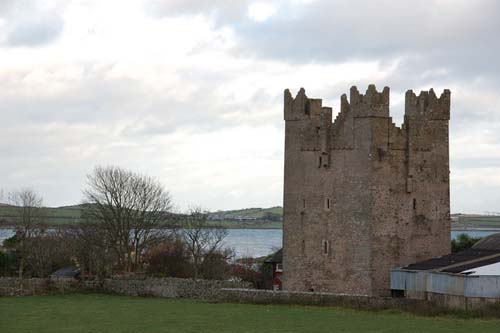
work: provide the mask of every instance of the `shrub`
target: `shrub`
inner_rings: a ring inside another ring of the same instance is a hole
[[[200,275],[205,279],[211,279],[220,280],[225,279],[231,275],[231,265],[229,264],[229,260],[233,255],[233,251],[229,249],[224,250],[218,250],[212,253],[205,255],[202,263],[200,267]]]
[[[466,234],[459,234],[457,238],[452,240],[451,243],[451,249],[452,253],[454,253],[462,251],[470,248],[477,242],[482,238],[480,237],[472,237]]]
[[[185,244],[179,239],[174,239],[165,241],[147,251],[145,255],[146,273],[157,276],[185,278],[192,276],[192,271],[189,260],[189,256]]]
[[[272,264],[267,264],[263,261],[268,257],[263,257],[261,258],[242,258],[236,261],[236,263],[232,265],[232,276],[237,279],[243,281],[250,282],[255,288],[260,289],[271,289],[273,276],[272,271]]]
[[[6,251],[0,251],[0,276],[12,276],[16,274],[17,269],[18,265],[17,258],[14,252]]]

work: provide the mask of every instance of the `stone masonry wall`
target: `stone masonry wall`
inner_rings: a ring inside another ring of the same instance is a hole
[[[212,299],[216,297],[220,289],[225,288],[250,288],[252,284],[245,282],[237,282],[214,280],[199,280],[172,278],[167,278],[157,279],[149,278],[140,280],[128,279],[105,279],[99,285],[91,286],[86,286],[87,291],[94,288],[98,291],[123,295],[134,296],[148,296],[172,298],[208,299]]]
[[[171,278],[155,279],[151,278],[145,279],[123,279],[119,278],[107,279],[100,281],[79,281],[71,279],[26,279],[20,280],[16,278],[0,278],[0,296],[16,296],[39,295],[54,293],[85,292],[96,292],[108,293],[131,296],[150,296],[172,298],[212,299],[217,297],[217,293],[223,288],[250,288],[252,284],[245,282],[236,282],[212,280],[198,280]]]
[[[43,295],[51,293],[60,293],[73,292],[80,289],[78,281],[70,279],[57,279],[57,280],[33,278],[34,279],[23,279],[4,277],[0,277],[0,296],[22,296]]]
[[[283,256],[283,288],[290,291],[311,291],[371,295],[388,295],[390,269],[428,258],[446,254],[450,252],[448,127],[450,102],[450,92],[446,89],[439,99],[432,90],[416,96],[411,90],[406,93],[405,121],[400,128],[394,125],[389,113],[389,87],[378,93],[372,84],[363,96],[355,87],[351,88],[349,101],[346,95],[341,96],[341,109],[332,124],[332,109],[322,106],[322,100],[308,98],[302,88],[294,99],[287,89],[284,102],[285,134]]]
[[[231,289],[222,289],[217,298],[219,302],[262,304],[284,304],[345,307],[352,308],[376,310],[395,308],[403,309],[402,308],[419,304],[426,304],[426,302],[421,300],[402,298],[393,298],[371,297],[360,295],[350,295],[329,293],[313,292],[276,291],[268,290],[244,289],[233,288]]]

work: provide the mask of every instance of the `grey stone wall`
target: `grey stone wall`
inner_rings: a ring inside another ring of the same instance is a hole
[[[209,299],[215,299],[218,293],[221,288],[250,288],[252,284],[245,282],[238,282],[211,280],[199,280],[170,278],[156,279],[151,278],[145,279],[116,278],[99,281],[80,281],[69,279],[25,279],[21,280],[16,278],[0,278],[0,296],[10,296],[41,295],[53,293],[86,292],[108,293],[132,296],[148,296],[174,298]]]
[[[351,295],[317,292],[274,291],[270,290],[242,289],[234,288],[232,289],[221,289],[218,294],[217,301],[222,302],[259,304],[290,304],[303,305],[326,306],[333,306],[354,308],[376,310],[395,308],[404,309],[402,308],[414,307],[420,304],[427,304],[427,302],[420,300],[400,298],[394,298],[372,297],[360,295]]]
[[[40,279],[36,278],[30,279],[23,279],[4,277],[0,277],[0,296],[20,296],[43,295],[51,293],[64,293],[77,291],[80,287],[78,281],[69,279]]]
[[[92,291],[110,293],[132,296],[148,296],[172,298],[209,299],[215,299],[218,293],[221,288],[251,288],[251,284],[246,282],[237,282],[214,280],[199,280],[172,278],[150,278],[146,279],[108,279],[98,282],[84,282],[83,289],[88,291]]]
[[[248,283],[240,283],[224,281],[201,280],[195,281],[191,280],[170,278],[166,279],[108,279],[100,281],[79,281],[68,279],[51,280],[47,279],[28,279],[20,280],[16,278],[0,278],[0,296],[24,296],[71,293],[76,292],[87,292],[106,293],[131,296],[147,296],[171,298],[179,298],[200,299],[217,302],[263,304],[286,304],[345,307],[359,309],[373,310],[394,309],[414,311],[420,308],[426,309],[422,313],[434,312],[434,309],[460,309],[470,311],[476,311],[499,302],[499,300],[428,293],[427,299],[394,298],[314,292],[297,292],[248,289]]]

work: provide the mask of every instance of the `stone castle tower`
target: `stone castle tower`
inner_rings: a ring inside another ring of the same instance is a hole
[[[389,291],[389,269],[450,253],[449,153],[448,128],[450,113],[450,93],[448,89],[438,98],[432,89],[417,96],[410,89],[406,94],[404,122],[400,129],[393,123],[389,113],[389,88],[385,87],[382,92],[377,92],[374,85],[370,85],[365,95],[360,94],[355,86],[351,88],[349,101],[344,93],[341,98],[341,110],[332,124],[332,108],[322,106],[322,99],[309,99],[302,88],[294,99],[287,89],[284,94],[285,144],[283,265],[283,290],[309,291],[308,290],[370,295],[387,295]]]

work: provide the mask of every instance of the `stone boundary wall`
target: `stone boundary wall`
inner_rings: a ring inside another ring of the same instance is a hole
[[[420,300],[401,298],[377,297],[372,297],[361,295],[350,295],[329,293],[317,292],[303,292],[263,290],[235,288],[224,288],[219,291],[217,301],[220,302],[262,304],[283,304],[344,307],[361,309],[378,310],[394,308],[405,309],[414,308],[418,306],[428,305],[428,302]]]
[[[0,277],[0,296],[20,296],[43,295],[51,293],[61,293],[74,292],[80,289],[78,281],[70,279],[43,279],[39,278],[23,279],[4,277]]]
[[[464,310],[467,311],[475,311],[483,309],[493,305],[500,305],[500,298],[469,297],[463,296],[444,294],[432,293],[428,292],[426,295],[426,299],[434,304],[452,309]]]
[[[495,304],[489,300],[437,294],[433,294],[427,299],[394,298],[314,292],[275,291],[251,289],[250,283],[210,280],[198,280],[170,278],[154,278],[140,279],[120,278],[106,279],[98,281],[79,281],[71,279],[27,279],[7,278],[0,278],[0,296],[23,296],[88,292],[113,294],[131,296],[147,296],[154,297],[200,299],[222,303],[276,304],[326,306],[334,306],[370,310],[396,309],[428,313],[445,313],[455,309],[470,311],[479,311]]]
[[[213,280],[199,280],[172,278],[153,278],[141,279],[119,278],[106,279],[98,281],[81,281],[70,279],[31,279],[5,278],[0,278],[0,296],[17,296],[40,295],[55,293],[86,292],[108,293],[131,296],[147,296],[173,298],[210,299],[217,299],[219,290],[223,288],[250,288],[252,284],[245,282],[237,282]]]
[[[90,291],[110,293],[131,296],[146,296],[172,298],[209,299],[216,299],[220,290],[224,288],[251,288],[251,284],[246,282],[236,282],[216,280],[198,280],[174,278],[159,278],[137,279],[127,279],[106,279],[102,281],[88,281],[83,283],[81,288],[86,291]]]

